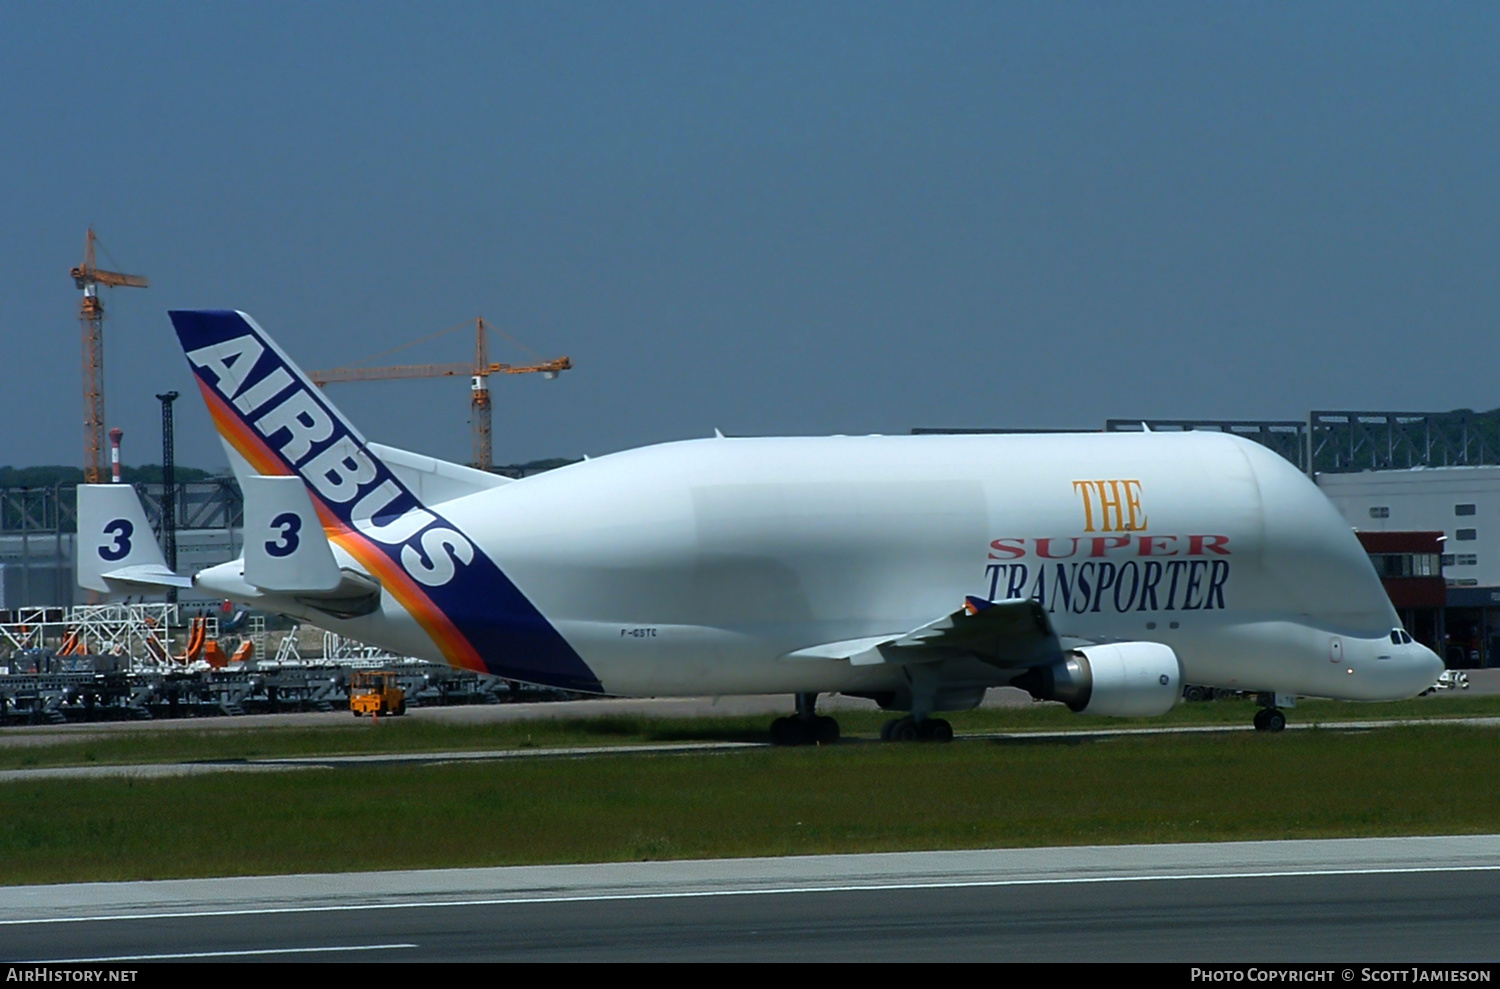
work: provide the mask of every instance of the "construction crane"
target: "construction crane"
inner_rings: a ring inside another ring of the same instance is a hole
[[[486,342],[486,325],[482,317],[476,320],[476,343],[474,363],[423,364],[360,368],[350,367],[310,371],[309,376],[314,383],[321,387],[329,383],[342,382],[468,376],[471,380],[471,417],[473,437],[472,463],[477,469],[489,471],[493,465],[491,420],[492,416],[488,377],[493,374],[519,374],[540,373],[548,380],[556,379],[561,372],[573,367],[570,357],[565,356],[531,365],[517,365],[490,362]]]
[[[147,288],[148,284],[146,277],[99,269],[95,264],[96,233],[90,228],[87,233],[84,264],[69,269],[76,285],[83,293],[79,317],[82,329],[85,451],[84,462],[85,479],[87,483],[101,483],[105,480],[104,455],[105,431],[102,327],[104,308],[98,294],[98,286]]]

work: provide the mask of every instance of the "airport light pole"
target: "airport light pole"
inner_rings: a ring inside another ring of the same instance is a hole
[[[175,573],[177,565],[176,533],[174,428],[172,403],[180,396],[176,390],[155,395],[162,405],[162,471],[161,532],[164,556],[167,567]],[[166,599],[169,604],[177,604],[177,589],[173,587],[167,590]]]

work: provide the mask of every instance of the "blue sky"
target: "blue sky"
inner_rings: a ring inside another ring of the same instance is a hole
[[[571,354],[578,369],[551,383],[532,375],[495,383],[496,460],[575,456],[706,434],[902,433],[914,426],[1097,427],[1110,416],[1298,418],[1310,408],[1492,408],[1500,404],[1500,305],[1500,8],[1492,4],[1268,3],[0,3],[0,307],[2,464],[82,462],[78,294],[67,277],[92,223],[119,269],[147,274],[153,287],[106,294],[107,418],[125,429],[127,463],[159,461],[159,391],[179,389],[178,462],[207,468],[224,464],[164,315],[170,307],[244,308],[306,368],[335,367],[482,315],[544,356]],[[468,394],[462,380],[346,385],[329,393],[370,438],[460,461],[469,458]],[[472,336],[460,331],[400,356],[422,362],[466,360]],[[495,360],[533,360],[502,342]]]

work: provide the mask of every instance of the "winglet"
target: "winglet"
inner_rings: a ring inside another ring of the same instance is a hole
[[[246,582],[263,590],[278,592],[308,592],[331,591],[340,585],[342,576],[319,517],[306,488],[300,478],[289,476],[254,476],[241,479],[244,496],[244,578]]]
[[[106,593],[118,593],[135,588],[192,587],[192,578],[177,575],[168,568],[133,486],[122,484],[82,484],[77,487],[77,579],[81,587]]]

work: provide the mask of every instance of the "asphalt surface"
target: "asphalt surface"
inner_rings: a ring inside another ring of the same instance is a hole
[[[1500,954],[1500,835],[1000,850],[484,869],[0,888],[0,961],[112,964],[162,960],[618,961],[1071,961],[1494,962]]]

